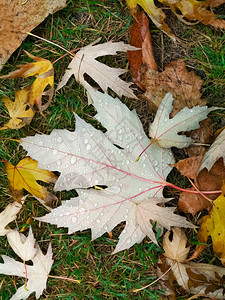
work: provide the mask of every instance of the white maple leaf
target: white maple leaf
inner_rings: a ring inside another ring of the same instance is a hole
[[[10,230],[7,234],[7,237],[9,244],[15,253],[24,261],[26,261],[32,259],[35,255],[37,251],[37,249],[35,246],[36,241],[34,237],[32,232],[32,228],[30,227],[28,236],[27,237],[24,235],[20,233],[19,233],[17,229]]]
[[[37,245],[37,250],[36,254],[32,259],[33,265],[26,265],[27,275],[27,280],[26,289],[24,285],[17,289],[16,293],[9,300],[15,300],[26,299],[35,291],[37,300],[42,294],[44,289],[46,289],[46,283],[53,263],[52,256],[52,251],[51,244],[49,244],[48,250],[45,256]],[[2,257],[4,262],[0,264],[0,273],[7,275],[12,275],[26,278],[25,265],[22,263],[15,260],[14,259],[4,255]]]
[[[72,132],[65,130],[53,130],[50,135],[37,135],[22,139],[22,146],[28,151],[28,155],[37,160],[40,168],[57,171],[61,173],[55,185],[55,190],[60,191],[65,190],[78,189],[79,197],[67,201],[63,201],[62,206],[52,210],[52,212],[38,219],[52,224],[56,224],[60,227],[68,227],[70,233],[89,228],[92,230],[92,238],[94,239],[111,230],[118,224],[125,221],[126,225],[120,236],[115,252],[131,247],[135,243],[140,243],[147,234],[156,243],[152,228],[152,222],[157,221],[159,226],[169,227],[173,226],[192,227],[183,217],[173,214],[174,208],[165,208],[158,204],[167,202],[171,199],[163,199],[162,190],[166,183],[166,178],[171,170],[174,160],[171,150],[159,147],[158,143],[153,143],[143,154],[140,160],[136,162],[137,156],[149,145],[149,140],[144,131],[135,111],[131,111],[123,104],[119,100],[93,90],[88,90],[98,112],[96,117],[108,131],[104,134],[76,116],[76,130]],[[96,185],[105,185],[109,187],[104,190],[86,189]]]
[[[74,74],[76,80],[83,85],[86,89],[91,88],[89,84],[84,78],[84,74],[88,74],[93,80],[95,80],[104,92],[107,92],[107,89],[110,88],[120,96],[125,96],[133,98],[137,98],[136,97],[130,88],[131,83],[127,83],[118,77],[128,71],[123,69],[117,68],[113,68],[106,65],[96,60],[97,57],[108,55],[116,55],[118,51],[125,52],[129,50],[136,50],[138,49],[123,42],[114,42],[110,41],[102,44],[94,45],[101,39],[99,39],[94,42],[78,51],[68,66],[68,68],[62,78],[62,79],[57,88],[57,90],[61,88],[66,84],[70,77]],[[89,104],[91,103],[89,96]]]
[[[208,151],[206,153],[203,158],[202,163],[200,167],[199,172],[203,169],[206,168],[209,170],[210,170],[216,161],[222,156],[225,164],[225,130],[223,130],[218,136],[210,147]]]
[[[0,236],[4,236],[5,234],[9,232],[10,228],[5,227],[9,224],[9,223],[13,221],[17,218],[17,214],[18,214],[22,207],[22,204],[21,204],[17,202],[13,202],[13,203],[8,204],[4,210],[0,214]]]
[[[149,129],[149,134],[152,138],[158,142],[161,147],[168,148],[174,147],[181,148],[188,147],[193,141],[191,138],[184,135],[178,135],[178,133],[184,131],[188,131],[196,129],[200,127],[199,122],[205,119],[210,112],[218,108],[215,107],[209,108],[206,106],[196,106],[190,109],[187,106],[177,113],[174,117],[170,119],[169,116],[172,111],[173,106],[172,105],[173,101],[173,97],[171,93],[167,93],[164,98],[161,102],[158,109],[154,120]]]

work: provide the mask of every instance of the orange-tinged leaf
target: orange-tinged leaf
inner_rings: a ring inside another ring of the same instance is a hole
[[[149,27],[149,22],[147,17],[144,11],[137,9],[135,14],[133,17],[133,24],[130,31],[130,45],[140,48],[140,50],[132,51],[127,51],[127,55],[131,72],[133,76],[132,80],[143,90],[146,88],[141,84],[141,75],[142,65],[146,66],[146,68],[155,70],[159,70],[154,57],[153,49]]]
[[[33,108],[28,108],[28,101],[30,89],[29,88],[25,88],[15,93],[15,100],[14,102],[12,101],[8,98],[7,97],[2,99],[5,105],[9,112],[9,114],[11,118],[9,122],[2,127],[0,129],[1,130],[9,128],[12,129],[17,129],[21,128],[30,123],[35,113],[32,109]]]
[[[24,189],[38,198],[43,200],[46,205],[50,206],[51,202],[57,198],[49,192],[48,192],[46,188],[38,184],[37,181],[38,180],[48,183],[52,182],[56,182],[57,176],[53,173],[49,171],[41,169],[37,167],[38,162],[28,157],[27,157],[22,160],[14,167],[10,162],[7,162],[5,167],[8,177],[10,188],[11,188],[13,196],[19,203],[22,195],[22,189]]]
[[[32,76],[36,77],[35,81],[30,85],[29,102],[32,106],[36,104],[39,110],[42,111],[46,109],[49,105],[53,95],[54,72],[53,67],[50,61],[46,59],[37,57],[27,52],[26,53],[31,59],[36,60],[36,62],[28,63],[24,65],[16,66],[20,68],[8,74],[9,75],[1,76],[0,78],[11,78],[11,79],[20,77],[25,78]],[[48,102],[44,105],[42,105],[42,95],[46,95],[49,97]],[[45,90],[49,85],[50,87],[46,92]]]
[[[202,243],[207,243],[207,240],[209,236],[211,236],[213,244],[213,248],[215,253],[219,258],[223,264],[224,266],[225,264],[225,199],[224,195],[220,195],[214,202],[213,208],[210,213],[209,215],[205,216],[201,219],[201,226],[199,234],[199,242]]]

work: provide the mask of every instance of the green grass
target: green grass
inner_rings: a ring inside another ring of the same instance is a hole
[[[162,251],[162,238],[159,236],[159,247],[147,239],[140,244],[134,246],[130,249],[111,255],[124,224],[118,225],[113,232],[112,238],[106,234],[92,242],[89,230],[71,235],[67,234],[65,229],[59,229],[53,226],[33,220],[32,226],[35,237],[43,251],[47,251],[48,243],[52,242],[54,263],[50,275],[69,277],[81,280],[80,284],[68,282],[70,281],[48,278],[47,287],[40,299],[133,299],[162,299],[163,292],[157,284],[138,293],[134,293],[132,289],[138,289],[156,280],[156,263]],[[77,49],[92,42],[101,36],[101,42],[112,40],[129,42],[129,26],[132,20],[124,1],[104,0],[100,1],[80,0],[67,1],[66,8],[49,17],[32,32],[69,50]],[[53,101],[45,112],[45,117],[37,113],[29,126],[16,130],[8,130],[0,131],[0,158],[16,165],[26,154],[15,140],[37,133],[48,134],[54,129],[63,129],[74,130],[74,112],[97,128],[101,128],[97,121],[93,119],[95,112],[92,106],[88,106],[84,89],[72,78],[64,88],[55,93]],[[202,90],[212,104],[219,105],[223,104],[224,90],[224,70],[225,66],[224,57],[225,48],[224,43],[225,36],[218,31],[213,32],[207,29],[206,34],[210,39],[193,44],[191,59],[195,60],[195,68],[206,79]],[[64,51],[38,39],[29,36],[12,56],[3,69],[1,74],[6,74],[15,69],[15,66],[30,61],[23,50],[47,59],[53,62],[63,55]],[[29,196],[15,225],[21,228],[29,217],[35,217],[44,215],[46,211],[37,200]],[[13,276],[0,275],[0,300],[5,300],[15,293],[15,288],[24,284],[24,280]],[[30,79],[1,80],[0,98],[7,96],[13,99],[15,90],[19,89],[26,84],[30,83]],[[1,210],[12,200],[4,167],[4,162],[0,161],[0,193],[1,199],[0,206]],[[68,55],[54,64],[55,74],[55,88],[71,59]],[[112,66],[125,68],[127,64],[126,56],[122,54],[115,57],[105,57],[101,60]],[[0,238],[0,253],[16,258],[5,237]],[[124,99],[130,108],[137,107],[141,118],[147,123],[144,106]],[[187,181],[183,177],[178,183],[178,177],[174,173],[170,175],[172,182],[183,187],[187,185]],[[0,100],[1,120],[1,125],[7,122],[8,113]],[[60,200],[68,199],[76,194],[72,191],[70,192],[56,193]],[[211,261],[215,258],[212,250],[206,250],[207,261]],[[221,118],[221,114],[214,115],[215,120]],[[154,35],[163,35],[159,31],[155,30]],[[192,234],[193,241],[196,241],[196,234]],[[169,47],[172,42],[165,38]],[[29,299],[35,299],[34,295]]]

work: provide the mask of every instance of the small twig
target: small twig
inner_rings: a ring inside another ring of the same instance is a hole
[[[164,277],[172,268],[176,262],[174,260],[174,262],[166,272],[161,275],[161,276],[151,283],[139,289],[134,289],[133,292],[135,292],[135,293],[145,289],[154,284]]]
[[[48,275],[48,277],[55,278],[56,279],[60,279],[70,281],[77,283],[80,283],[82,281],[80,280],[76,280],[74,279],[61,276],[56,276]]]
[[[74,54],[70,51],[59,45],[55,43],[41,37],[34,34],[30,32],[26,32],[26,34],[33,36],[44,41],[57,47],[63,50],[68,53],[72,56],[74,57],[76,55]]]

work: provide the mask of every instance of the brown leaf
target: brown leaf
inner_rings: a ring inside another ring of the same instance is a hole
[[[143,91],[145,88],[141,83],[141,74],[142,64],[146,65],[148,69],[158,70],[157,65],[155,61],[154,56],[152,44],[151,37],[149,29],[149,22],[147,17],[144,12],[137,8],[133,17],[133,26],[131,27],[130,34],[131,38],[130,41],[130,45],[134,46],[142,49],[135,51],[127,51],[127,54],[130,66],[130,70],[133,75],[133,80]]]
[[[190,108],[197,105],[201,106],[205,105],[206,101],[202,100],[200,90],[203,82],[201,78],[192,71],[190,73],[186,68],[186,64],[182,61],[173,61],[167,66],[163,72],[159,72],[154,70],[144,68],[143,70],[141,83],[145,86],[146,90],[145,94],[142,96],[145,100],[149,101],[151,109],[154,111],[156,111],[158,107],[166,93],[172,92],[174,98],[173,107],[174,107],[170,117],[172,117],[183,108],[187,106]]]
[[[0,8],[0,42],[1,46],[0,53],[0,71],[4,64],[15,50],[19,47],[22,42],[26,37],[28,32],[29,32],[38,25],[50,14],[52,14],[66,6],[66,0],[31,0],[27,1],[13,0],[10,1],[6,0],[2,0]]]
[[[191,178],[195,180],[196,180],[196,178],[198,171],[200,167],[203,156],[193,156],[195,157],[188,158],[181,160],[180,160],[173,166],[176,167],[183,176],[186,176]]]
[[[180,210],[186,213],[190,213],[193,215],[194,215],[199,211],[205,209],[210,210],[212,206],[210,202],[200,195],[198,194],[193,194],[186,192],[182,192],[179,197],[178,206],[179,210]],[[190,188],[192,189],[187,189],[190,190],[194,190],[194,188]]]
[[[223,185],[223,181],[225,178],[225,168],[222,157],[219,159],[210,170],[204,169],[198,174],[198,170],[202,160],[202,156],[197,157],[193,157],[182,160],[178,162],[175,166],[181,173],[182,175],[187,176],[195,180],[195,184],[200,191],[213,191],[220,190]],[[205,209],[209,210],[213,207],[209,201],[199,194],[191,194],[186,192],[182,192],[179,199],[178,204],[179,209],[187,213],[195,214],[199,211]],[[207,198],[213,200],[217,198],[218,194],[212,194],[207,194]],[[189,190],[195,190],[193,188]]]
[[[211,144],[213,141],[213,126],[212,121],[208,118],[207,118],[200,123],[200,128],[191,131],[185,134],[193,139],[196,143],[203,144]],[[194,156],[201,156],[205,154],[206,150],[207,149],[203,146],[190,145],[186,150],[185,150],[189,157]]]

